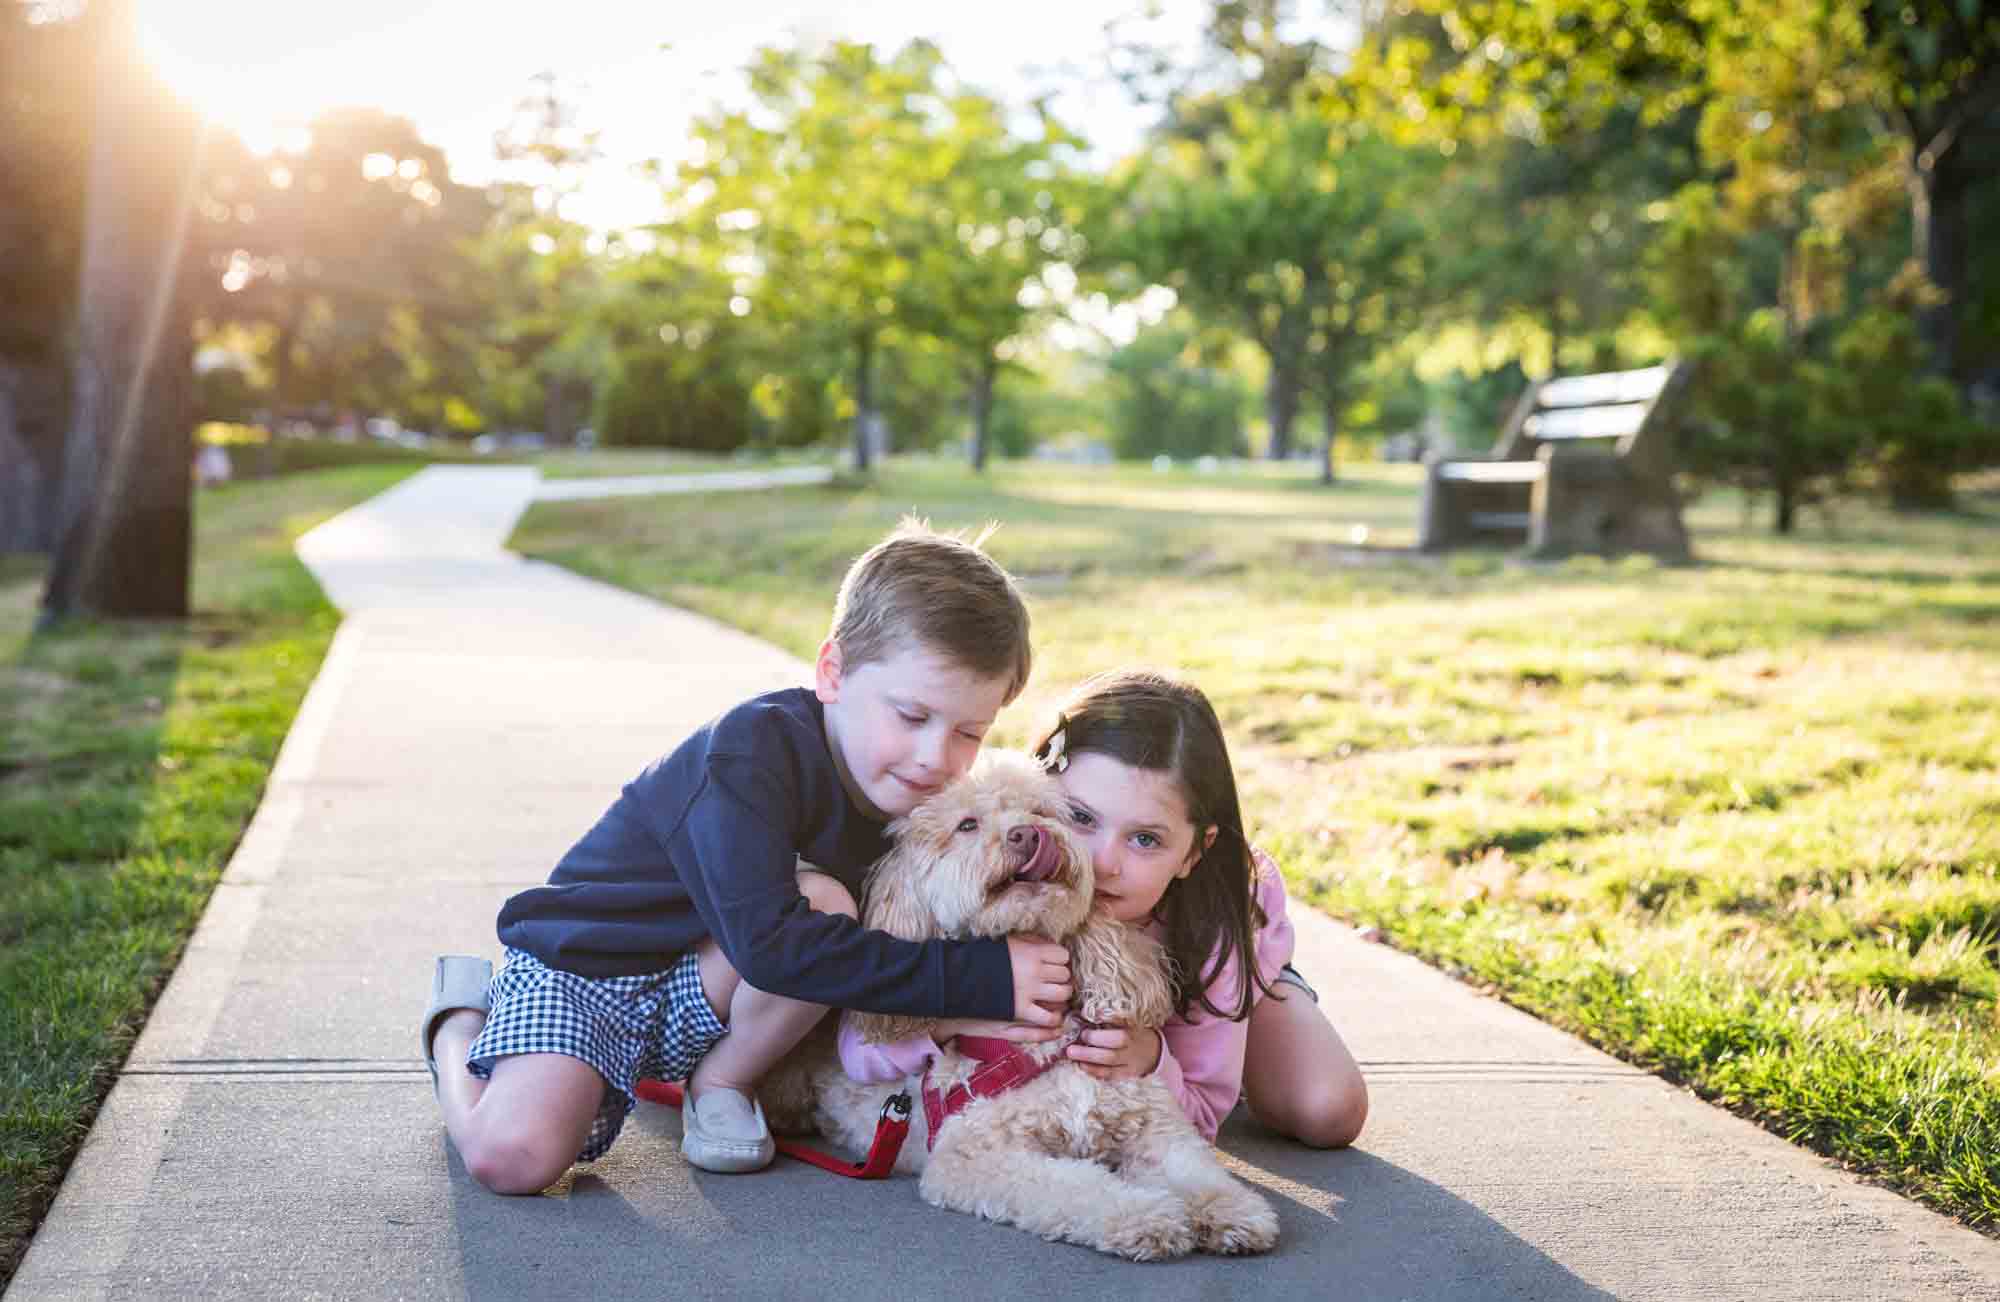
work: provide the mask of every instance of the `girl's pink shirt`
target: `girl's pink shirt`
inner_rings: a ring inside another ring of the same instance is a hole
[[[1185,1016],[1174,1016],[1161,1028],[1162,1052],[1153,1076],[1166,1084],[1194,1125],[1211,1141],[1240,1096],[1249,1023],[1215,1016],[1196,1002]],[[838,1038],[842,1066],[851,1079],[865,1083],[885,1083],[920,1074],[942,1050],[931,1036],[917,1036],[890,1044],[866,1044],[850,1020],[843,1019]],[[1280,873],[1267,854],[1253,847],[1253,895],[1266,920],[1253,936],[1255,967],[1267,985],[1293,956],[1295,944]],[[1240,963],[1234,957],[1216,975],[1205,991],[1214,1003],[1228,1010],[1238,1003],[1243,980]],[[1158,936],[1161,926],[1152,922],[1147,930]]]

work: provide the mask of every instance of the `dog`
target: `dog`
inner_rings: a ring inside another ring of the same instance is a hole
[[[933,1135],[920,1108],[896,1169],[920,1174],[919,1193],[928,1202],[1135,1260],[1162,1260],[1192,1253],[1245,1254],[1269,1250],[1277,1240],[1278,1220],[1267,1200],[1232,1177],[1164,1084],[1152,1079],[1099,1080],[1063,1054],[1068,1039],[1019,1047],[1026,1060],[1009,1060],[1008,1077],[1033,1077],[943,1116]],[[992,752],[974,770],[888,828],[895,847],[872,869],[864,892],[863,921],[908,940],[1037,934],[1066,943],[1078,995],[1071,1023],[1114,1023],[1158,1028],[1172,1014],[1168,958],[1155,940],[1092,909],[1093,879],[1089,856],[1068,828],[1060,786],[1026,756]],[[892,1086],[858,1084],[841,1072],[828,1032],[815,1038],[809,1077],[816,1127],[835,1149],[866,1151]],[[962,1088],[982,1067],[953,1040],[922,1081],[935,1102],[964,1101]],[[929,1020],[849,1012],[865,1041],[888,1042],[933,1030]],[[798,1110],[779,1103],[773,1119]]]

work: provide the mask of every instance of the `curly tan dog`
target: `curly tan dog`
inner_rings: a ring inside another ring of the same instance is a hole
[[[1162,1083],[1151,1079],[1098,1080],[1062,1055],[1064,1041],[1024,1047],[1042,1073],[995,1096],[977,1098],[942,1121],[928,1154],[922,1110],[915,1118],[897,1170],[920,1172],[924,1200],[1136,1260],[1165,1259],[1199,1251],[1227,1254],[1262,1252],[1275,1244],[1279,1222],[1267,1201],[1232,1177]],[[1034,933],[1065,941],[1070,949],[1082,1021],[1158,1027],[1170,1016],[1170,987],[1161,946],[1138,931],[1091,912],[1093,881],[1088,855],[1068,831],[1059,785],[1024,756],[997,754],[889,829],[897,845],[871,872],[864,911],[867,924],[910,940]],[[822,1057],[812,1074],[818,1128],[836,1147],[865,1152],[890,1087],[854,1083]],[[884,1042],[932,1030],[928,1022],[852,1012],[867,1040]],[[931,1071],[931,1084],[945,1094],[979,1068],[952,1041]]]

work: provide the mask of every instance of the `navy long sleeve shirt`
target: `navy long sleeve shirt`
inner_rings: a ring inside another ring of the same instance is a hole
[[[1010,956],[1003,940],[906,942],[842,916],[814,912],[796,887],[796,865],[801,857],[841,881],[858,901],[864,872],[889,846],[881,825],[858,810],[840,782],[826,736],[822,705],[808,689],[794,688],[755,697],[711,721],[626,786],[612,806],[558,863],[547,884],[512,896],[499,913],[498,938],[551,966],[592,978],[660,972],[705,936],[712,936],[735,970],[757,990],[832,1006],[915,1016],[1011,1018],[1014,1007]]]

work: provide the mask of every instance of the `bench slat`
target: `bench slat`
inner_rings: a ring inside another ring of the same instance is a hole
[[[1442,463],[1438,469],[1439,477],[1446,480],[1481,483],[1534,483],[1542,477],[1542,465],[1537,461],[1455,461]]]
[[[1531,517],[1529,512],[1474,512],[1468,514],[1467,521],[1474,529],[1489,530],[1528,530]]]
[[[1669,368],[1664,365],[1636,370],[1570,377],[1546,382],[1536,394],[1536,403],[1539,408],[1584,407],[1615,403],[1647,402],[1658,395],[1668,376]]]
[[[1647,404],[1640,402],[1614,405],[1561,409],[1535,413],[1523,424],[1523,433],[1530,437],[1543,440],[1622,437],[1636,431],[1643,422],[1647,411]]]

